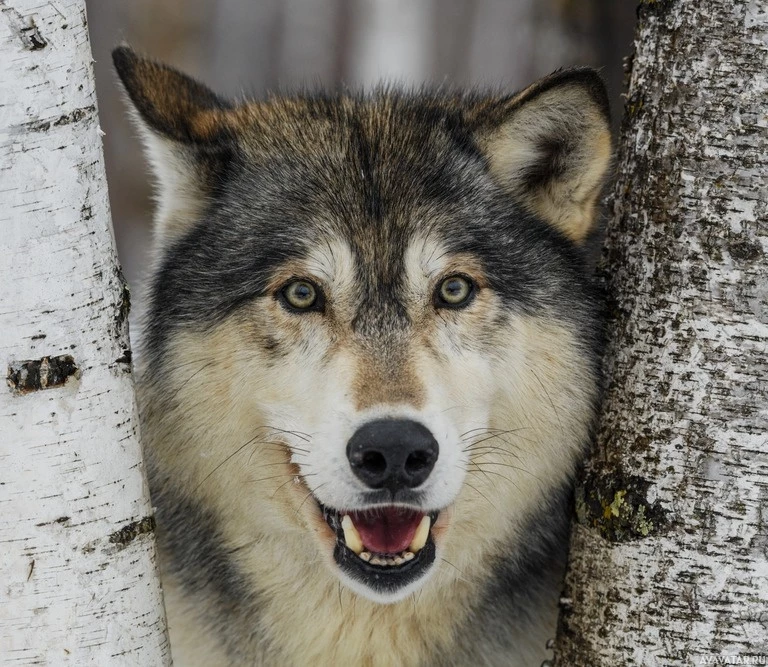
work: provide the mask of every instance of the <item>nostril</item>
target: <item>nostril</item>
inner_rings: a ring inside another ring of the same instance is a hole
[[[411,475],[420,473],[431,467],[433,458],[430,452],[426,451],[416,451],[409,454],[405,463],[405,471]]]
[[[362,466],[369,472],[377,475],[385,472],[387,467],[387,462],[385,457],[381,452],[375,451],[368,451],[363,454],[362,461]]]

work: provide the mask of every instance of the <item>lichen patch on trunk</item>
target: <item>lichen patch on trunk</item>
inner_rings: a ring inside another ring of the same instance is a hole
[[[579,486],[576,495],[576,512],[579,523],[597,530],[601,536],[612,542],[624,542],[647,537],[661,530],[668,522],[666,514],[658,501],[652,503],[648,501],[649,482],[639,477],[613,471],[588,474]]]

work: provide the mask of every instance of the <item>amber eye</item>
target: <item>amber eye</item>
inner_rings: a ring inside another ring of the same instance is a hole
[[[435,295],[435,305],[439,307],[454,308],[459,308],[464,307],[472,301],[476,291],[474,283],[466,277],[461,275],[454,275],[443,280],[438,286]]]
[[[290,310],[299,311],[318,310],[322,310],[322,293],[314,284],[306,280],[294,280],[286,285],[280,292],[280,296],[285,306]]]

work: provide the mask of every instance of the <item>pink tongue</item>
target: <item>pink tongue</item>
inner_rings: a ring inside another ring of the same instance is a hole
[[[362,512],[352,512],[350,516],[360,536],[366,550],[382,554],[396,554],[407,549],[424,514],[414,510],[394,507],[389,507]]]

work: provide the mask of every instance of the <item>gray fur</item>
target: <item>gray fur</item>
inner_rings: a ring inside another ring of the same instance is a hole
[[[119,49],[115,63],[139,116],[151,150],[164,146],[185,187],[199,194],[192,214],[171,211],[159,248],[152,278],[139,389],[153,500],[157,508],[164,574],[194,610],[194,621],[235,664],[288,664],[288,659],[332,661],[333,655],[296,657],[295,637],[273,637],[270,601],[301,606],[302,599],[278,601],[279,594],[253,576],[254,564],[274,553],[281,535],[242,531],[231,516],[259,515],[283,488],[264,496],[251,511],[238,506],[239,492],[223,480],[229,461],[250,444],[219,442],[230,420],[248,420],[224,400],[240,366],[223,368],[212,351],[216,335],[247,342],[251,349],[232,343],[232,357],[258,354],[264,371],[282,368],[297,356],[314,354],[313,342],[260,321],[279,297],[271,286],[278,271],[321,251],[331,255],[340,239],[353,257],[354,281],[343,298],[350,310],[328,335],[328,348],[347,345],[379,379],[358,380],[376,403],[384,390],[367,385],[391,383],[392,401],[417,405],[422,387],[405,373],[421,330],[406,267],[406,255],[422,238],[438,239],[446,253],[478,262],[494,304],[469,332],[454,333],[450,347],[426,340],[420,353],[447,368],[456,356],[471,354],[495,363],[508,352],[510,328],[530,322],[566,333],[569,350],[550,349],[554,366],[538,369],[547,376],[574,365],[572,382],[587,399],[567,415],[558,412],[543,384],[544,399],[552,404],[551,421],[571,419],[575,441],[563,443],[562,460],[548,462],[553,478],[538,480],[547,490],[521,507],[488,505],[511,519],[507,544],[488,546],[479,577],[472,578],[475,601],[447,640],[424,639],[422,665],[508,665],[545,652],[541,643],[552,630],[566,547],[571,477],[590,434],[599,395],[599,361],[603,346],[601,298],[588,273],[579,230],[568,234],[569,211],[547,220],[548,212],[568,199],[559,190],[579,181],[579,169],[602,177],[606,164],[586,165],[589,146],[578,146],[580,128],[607,125],[606,96],[598,77],[588,69],[555,74],[520,94],[507,95],[383,89],[367,94],[304,94],[235,106],[175,71]],[[563,113],[558,125],[524,130],[536,138],[531,150],[539,159],[524,169],[512,184],[494,173],[494,151],[516,143],[497,132],[520,108],[545,98],[548,111],[561,87],[570,112],[585,107],[574,126]],[[339,599],[328,599],[316,613],[316,624],[352,602],[339,583]],[[208,463],[196,453],[197,440],[219,443],[226,454]],[[303,551],[274,561],[274,568],[309,567]],[[297,461],[296,438],[304,438],[299,428],[283,443]],[[207,397],[206,375],[215,371],[217,395]],[[326,349],[319,368],[334,369],[332,355]],[[385,655],[369,655],[365,664],[387,664]],[[446,321],[460,321],[461,313],[436,313]],[[235,397],[249,394],[238,375]],[[558,196],[539,204],[552,191]]]

